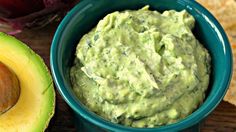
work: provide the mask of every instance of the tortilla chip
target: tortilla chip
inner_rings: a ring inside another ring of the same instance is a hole
[[[234,65],[233,72],[234,70],[230,86],[224,98],[225,101],[229,101],[228,102],[233,104],[236,105],[236,71],[235,73],[236,69],[235,65],[236,63],[236,59],[235,61],[236,57],[235,59],[236,55],[236,43],[233,47],[232,45],[233,51],[234,61]]]
[[[236,105],[236,66],[235,68],[236,62],[236,1],[234,0],[197,0],[197,1],[209,10],[218,20],[221,24],[225,30],[227,34],[230,41],[233,52],[234,60],[233,76],[231,82],[229,89],[227,92],[225,98],[224,96],[224,100],[235,105]]]

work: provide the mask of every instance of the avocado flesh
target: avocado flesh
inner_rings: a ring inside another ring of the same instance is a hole
[[[6,112],[0,116],[0,131],[15,132],[42,132],[47,128],[48,124],[54,113],[55,103],[55,92],[53,86],[53,82],[50,74],[46,66],[41,58],[34,52],[30,48],[20,41],[12,37],[0,32],[0,61],[6,65],[7,67],[11,68],[18,78],[20,83],[21,93],[18,102],[10,109]]]

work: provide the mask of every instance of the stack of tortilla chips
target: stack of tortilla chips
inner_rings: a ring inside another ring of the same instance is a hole
[[[225,30],[227,34],[230,41],[233,52],[234,60],[234,64],[233,75],[229,90],[228,90],[226,95],[224,98],[224,100],[235,105],[236,105],[236,65],[236,0],[197,0],[197,1],[209,10],[218,20],[221,24]]]

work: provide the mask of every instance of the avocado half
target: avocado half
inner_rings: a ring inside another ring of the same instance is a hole
[[[19,99],[15,105],[10,109],[6,112],[0,115],[0,132],[42,132],[47,128],[48,124],[54,113],[55,105],[55,93],[52,79],[47,67],[41,57],[31,50],[30,48],[20,41],[13,37],[0,32],[0,61],[4,64],[15,73],[18,78],[20,85],[20,95]]]

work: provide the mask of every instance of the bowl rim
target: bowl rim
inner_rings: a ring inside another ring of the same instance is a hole
[[[90,0],[84,0],[80,2],[67,14],[58,27],[53,38],[51,47],[50,52],[50,65],[52,73],[57,89],[62,97],[71,108],[78,114],[90,122],[102,128],[114,131],[155,131],[157,130],[162,131],[171,130],[175,130],[179,131],[190,127],[198,123],[212,112],[220,102],[223,98],[229,86],[232,75],[233,62],[232,55],[231,47],[229,41],[223,28],[212,14],[206,9],[201,5],[195,1],[183,0],[178,0],[192,5],[196,8],[200,10],[205,15],[206,15],[219,32],[218,33],[222,38],[222,45],[224,46],[225,54],[227,61],[228,67],[225,68],[225,72],[222,83],[219,87],[225,87],[218,90],[217,94],[214,95],[208,102],[201,106],[191,114],[182,120],[172,124],[159,127],[149,128],[137,128],[129,127],[118,124],[113,123],[109,121],[105,120],[98,116],[99,115],[94,114],[77,102],[77,99],[73,98],[70,94],[68,90],[63,83],[62,77],[59,73],[58,60],[57,55],[58,51],[58,44],[60,43],[60,39],[66,26],[77,12],[79,10],[86,6]],[[220,98],[217,100],[214,98]]]

